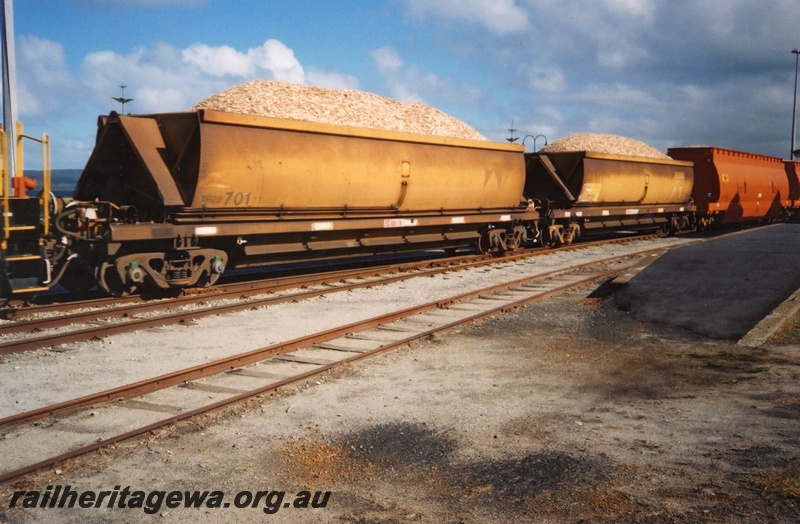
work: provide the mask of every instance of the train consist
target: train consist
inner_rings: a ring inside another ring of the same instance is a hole
[[[587,150],[526,153],[521,145],[327,124],[200,109],[187,112],[132,116],[112,113],[99,119],[96,145],[69,203],[11,193],[9,180],[4,176],[4,239],[2,249],[2,296],[38,293],[57,284],[81,292],[96,285],[114,296],[147,287],[169,289],[213,284],[228,269],[318,258],[331,258],[408,250],[453,249],[470,245],[485,253],[503,253],[533,242],[551,246],[568,243],[583,233],[608,230],[657,229],[674,232],[713,224],[788,217],[800,198],[799,163],[718,148],[698,147],[670,149],[670,158],[642,158]]]

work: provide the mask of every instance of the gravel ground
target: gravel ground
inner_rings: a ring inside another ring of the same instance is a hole
[[[66,464],[0,489],[0,518],[12,522],[251,522],[255,520],[281,522],[797,522],[800,518],[800,459],[796,450],[800,439],[800,344],[792,330],[760,349],[746,349],[730,341],[710,340],[682,330],[638,322],[618,308],[604,287],[578,291],[339,370],[306,383]],[[190,509],[159,507],[152,516],[141,509],[8,509],[14,490],[42,490],[59,484],[78,490],[198,490],[222,490],[231,507]],[[284,490],[289,502],[302,490],[331,492],[325,508],[280,507],[274,515],[263,512],[275,498],[262,500],[257,508],[235,509],[233,497],[244,491]]]
[[[330,294],[298,304],[286,303],[228,315],[198,318],[190,325],[167,326],[86,343],[69,344],[47,350],[8,355],[0,358],[0,417],[30,410],[200,364],[394,311],[453,296],[491,284],[568,267],[577,263],[634,252],[646,247],[678,245],[690,241],[683,238],[663,238],[655,242],[635,241],[624,244],[599,246],[577,251],[554,252],[521,262],[447,273],[436,278],[423,277],[384,286]]]

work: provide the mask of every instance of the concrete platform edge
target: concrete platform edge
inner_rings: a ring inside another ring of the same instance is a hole
[[[787,321],[793,317],[800,309],[800,289],[798,289],[755,326],[743,337],[738,342],[739,345],[753,348],[758,347],[765,343],[770,337],[785,325]]]

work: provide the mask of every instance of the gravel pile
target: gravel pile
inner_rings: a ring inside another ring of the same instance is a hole
[[[238,85],[209,97],[197,104],[193,109],[208,109],[242,114],[299,120],[385,130],[470,139],[485,140],[474,128],[430,106],[419,103],[405,103],[362,91],[329,89],[275,81],[252,81]]]
[[[555,141],[543,147],[540,151],[549,153],[564,152],[591,151],[599,153],[659,159],[670,159],[670,157],[645,143],[628,137],[606,134],[578,133]]]

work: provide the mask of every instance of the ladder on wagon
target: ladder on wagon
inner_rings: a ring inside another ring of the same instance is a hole
[[[46,133],[40,139],[23,135],[21,123],[16,120],[16,67],[13,22],[13,0],[0,0],[0,26],[2,33],[0,44],[0,60],[2,64],[2,128],[0,132],[0,203],[2,234],[0,241],[0,297],[22,296],[48,290],[50,279],[50,263],[45,257],[44,238],[49,234],[50,220],[50,143]],[[43,187],[39,198],[27,196],[26,191],[35,188],[36,181],[25,176],[23,166],[23,142],[27,139],[42,143],[42,169]]]
[[[7,298],[47,291],[50,278],[50,266],[45,257],[43,238],[49,234],[50,216],[51,175],[50,170],[50,142],[46,132],[40,139],[22,134],[22,124],[17,123],[17,156],[16,173],[10,173],[7,150],[9,152],[5,130],[0,129],[0,147],[2,158],[0,181],[2,216],[2,239],[0,243],[0,272],[2,276],[2,287],[0,295]],[[37,180],[24,176],[22,157],[23,143],[24,139],[33,140],[42,144],[42,189],[39,197],[31,197],[26,194],[27,189],[35,189]]]

